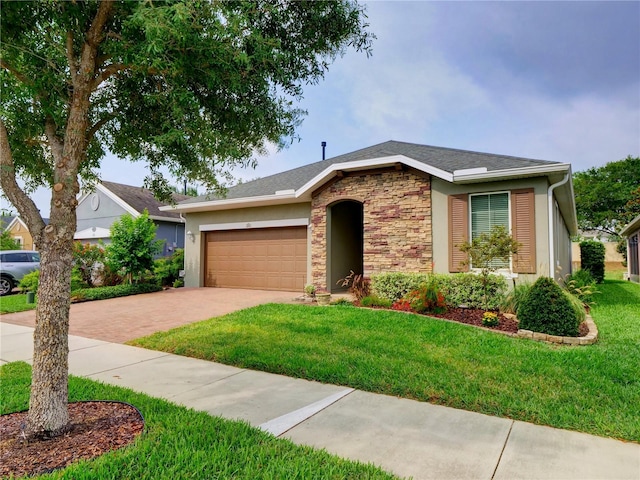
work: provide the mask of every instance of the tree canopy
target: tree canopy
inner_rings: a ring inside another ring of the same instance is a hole
[[[594,167],[585,171],[573,173],[573,181],[579,227],[583,230],[595,230],[611,235],[617,236],[620,231],[629,221],[640,213],[640,158],[628,156],[626,159],[610,162],[601,167]]]
[[[254,154],[264,152],[268,144],[283,146],[292,139],[304,113],[295,103],[302,95],[304,86],[321,80],[334,59],[350,48],[369,54],[373,35],[367,31],[365,9],[352,0],[302,2],[290,0],[273,1],[182,0],[146,1],[82,0],[72,1],[41,0],[16,2],[2,1],[0,57],[0,186],[27,225],[41,253],[41,272],[36,321],[28,433],[54,435],[63,432],[67,421],[68,334],[71,274],[79,181],[94,182],[99,164],[107,149],[121,158],[145,162],[150,172],[144,184],[165,199],[170,193],[170,180],[160,172],[165,166],[174,177],[201,184],[214,191],[231,166],[252,164]],[[39,185],[52,187],[50,222],[46,225],[27,191]],[[21,189],[18,178],[27,186]]]

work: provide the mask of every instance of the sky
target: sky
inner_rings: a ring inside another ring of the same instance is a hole
[[[308,112],[297,133],[300,139],[279,153],[274,147],[267,156],[258,158],[258,168],[233,171],[237,179],[250,180],[321,160],[321,141],[327,141],[327,158],[390,140],[571,163],[574,173],[631,156],[640,156],[640,2],[588,1],[480,2],[379,2],[366,2],[370,30],[376,34],[372,57],[351,50],[332,64],[323,82],[307,87],[299,106]],[[146,174],[145,165],[108,156],[103,160],[100,175],[103,180],[141,186]],[[44,216],[48,215],[50,194],[40,189],[33,197]]]

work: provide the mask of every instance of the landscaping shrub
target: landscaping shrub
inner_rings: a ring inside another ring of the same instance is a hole
[[[527,283],[516,285],[513,290],[508,293],[498,309],[505,313],[516,314],[519,307],[528,294],[531,289],[532,285]]]
[[[371,286],[370,288],[371,283],[370,279],[365,277],[361,274],[356,274],[352,269],[348,276],[336,282],[343,287],[348,287],[348,291],[354,296],[356,301],[361,301],[362,299],[370,294]]]
[[[429,274],[423,273],[412,273],[392,272],[382,274],[372,275],[371,280],[371,289],[373,294],[381,298],[394,302],[401,299],[410,292],[419,288],[421,284],[429,281]]]
[[[360,300],[360,305],[364,307],[377,307],[390,308],[392,304],[390,300],[373,295],[368,296],[364,297]]]
[[[436,313],[440,314],[446,312],[446,304],[444,295],[442,293],[436,280],[432,277],[429,282],[421,284],[419,288],[409,293],[405,298],[410,303],[412,310],[418,313]]]
[[[434,280],[438,283],[440,290],[445,298],[447,305],[454,307],[461,305],[466,305],[470,308],[485,308],[485,288],[482,277],[471,273],[445,274],[403,273],[396,272],[373,275],[371,279],[372,294],[393,302],[403,298],[410,292],[419,289],[421,285]],[[503,276],[491,274],[487,276],[487,296],[486,309],[498,309],[504,299],[507,288],[507,282]]]
[[[39,282],[40,270],[35,270],[25,275],[19,283],[18,287],[20,288],[22,292],[26,292],[31,291],[29,292],[37,293]]]
[[[521,329],[530,330],[551,335],[566,336],[577,336],[581,319],[580,313],[570,295],[566,292],[552,279],[548,277],[540,277],[533,285],[529,293],[518,308],[517,314]]]
[[[460,273],[458,274],[448,275],[444,274],[435,276],[448,305],[454,307],[465,305],[470,308],[481,308],[489,310],[497,310],[503,302],[507,289],[507,280],[501,275],[490,274],[485,279],[477,275],[470,273]],[[485,299],[485,287],[486,289],[486,302]],[[482,284],[486,279],[486,285]]]
[[[180,271],[184,269],[184,249],[176,249],[170,257],[161,258],[155,260],[153,269],[155,280],[160,286],[170,286],[180,279]]]
[[[565,290],[578,299],[583,307],[588,309],[595,303],[593,300],[594,295],[598,293],[596,286],[596,282],[589,270],[581,269],[572,274],[566,275],[564,279],[564,286]]]
[[[81,289],[71,292],[72,302],[100,300],[125,296],[154,292],[162,290],[162,287],[155,284],[126,284],[113,286]]]
[[[590,272],[597,283],[601,283],[604,281],[605,263],[605,247],[603,243],[593,240],[587,240],[580,243],[581,263],[581,268]]]

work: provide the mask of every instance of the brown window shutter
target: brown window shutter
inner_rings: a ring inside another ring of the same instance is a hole
[[[468,240],[469,230],[468,220],[469,216],[468,207],[468,194],[450,195],[448,198],[449,222],[449,272],[465,272],[469,270],[468,264],[462,264],[468,259],[467,255],[459,250],[456,246]]]
[[[536,273],[535,209],[535,197],[533,189],[526,189],[511,191],[512,236],[515,240],[521,244],[517,254],[513,256],[513,269],[514,273]]]

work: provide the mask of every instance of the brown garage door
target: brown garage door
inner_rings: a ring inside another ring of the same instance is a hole
[[[306,279],[307,251],[306,227],[273,228],[208,232],[206,236],[206,245],[205,286],[220,287],[296,291],[303,291]]]

